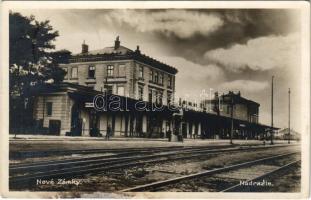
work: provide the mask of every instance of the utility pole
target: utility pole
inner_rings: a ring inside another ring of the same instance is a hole
[[[231,96],[231,125],[230,140],[230,144],[233,144],[233,133],[234,129],[233,114],[233,103],[234,105],[233,97],[234,97],[232,93]]]
[[[288,136],[288,144],[290,144],[290,131],[291,133],[290,126],[290,92],[291,94],[290,89],[289,87],[288,92],[288,127],[289,131]]]
[[[274,96],[273,91],[273,86],[274,76],[272,76],[271,89],[271,133],[270,137],[271,139],[271,143],[269,144],[273,145],[273,130],[274,132],[273,125],[273,94]]]

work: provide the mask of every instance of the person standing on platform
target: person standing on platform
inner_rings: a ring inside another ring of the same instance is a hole
[[[170,129],[167,131],[168,141],[171,142],[171,134],[172,134]]]
[[[109,140],[109,137],[111,136],[112,128],[111,130],[111,126],[112,125],[108,124],[106,136],[106,140]]]

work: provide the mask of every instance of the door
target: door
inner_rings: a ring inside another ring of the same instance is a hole
[[[99,115],[96,113],[97,112],[92,110],[89,114],[89,124],[90,136],[96,137],[100,136],[99,127],[98,129],[99,122],[98,124],[99,120]]]
[[[60,135],[61,123],[61,121],[59,120],[49,120],[49,133],[52,135]]]
[[[186,123],[182,123],[182,134],[184,138],[187,138],[187,124]]]
[[[72,106],[71,113],[71,130],[70,135],[73,136],[81,136],[82,132],[82,120],[80,118],[80,114],[79,109],[77,104],[75,104]]]

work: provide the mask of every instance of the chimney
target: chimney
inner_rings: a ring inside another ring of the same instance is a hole
[[[138,44],[137,47],[136,52],[139,53],[140,53],[140,49]]]
[[[88,46],[89,45],[85,44],[85,40],[84,39],[82,46],[82,54],[88,53]]]
[[[115,41],[115,45],[114,48],[115,50],[119,48],[120,46],[119,36],[118,35]]]

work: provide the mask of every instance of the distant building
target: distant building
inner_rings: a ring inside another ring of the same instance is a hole
[[[285,129],[278,130],[277,134],[275,135],[275,139],[288,140],[290,136],[290,140],[298,140],[298,142],[301,138],[301,137],[300,133],[297,132],[292,129],[291,130],[289,134],[289,129],[287,128],[283,128]]]
[[[264,133],[271,128],[265,125],[259,124],[259,110],[260,104],[254,101],[242,97],[240,92],[236,93],[229,91],[228,93],[220,96],[216,92],[213,99],[209,100],[204,100],[200,102],[192,102],[181,99],[179,99],[179,105],[187,110],[186,115],[191,112],[196,113],[188,117],[182,125],[182,129],[184,133],[193,130],[192,126],[199,121],[204,137],[209,138],[221,138],[226,139],[230,138],[231,130],[231,113],[233,120],[233,130],[234,128],[233,138],[250,139],[263,137]],[[204,113],[203,116],[197,113]]]
[[[247,121],[253,123],[258,123],[259,114],[259,110],[260,104],[251,100],[242,97],[240,92],[236,93],[232,92],[234,91],[229,91],[229,93],[218,96],[218,95],[217,91],[214,96],[214,99],[210,100],[203,101],[204,106],[207,110],[209,112],[214,113],[218,115],[229,117],[231,117],[231,112],[233,112],[233,118],[242,120]]]

